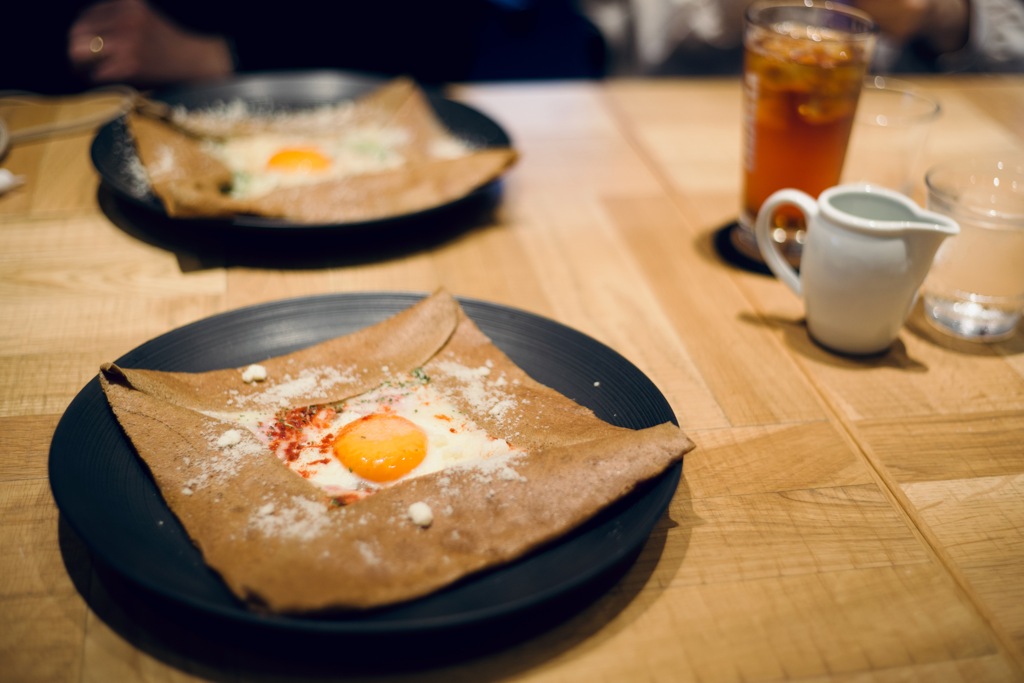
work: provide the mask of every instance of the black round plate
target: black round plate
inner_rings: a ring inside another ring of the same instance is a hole
[[[181,87],[159,91],[151,95],[152,99],[192,109],[199,109],[239,100],[245,101],[259,112],[290,111],[349,100],[376,89],[386,82],[384,78],[344,72],[319,71],[315,72],[281,72],[254,74],[208,85]],[[103,182],[119,198],[153,212],[161,217],[168,217],[163,204],[140,178],[140,163],[123,116],[101,127],[91,145],[91,159]],[[293,237],[295,228],[305,231],[360,231],[370,227],[406,221],[449,208],[482,191],[478,190],[447,204],[418,212],[368,221],[320,224],[296,223],[280,219],[243,215],[220,221],[205,219],[176,219],[177,223],[186,226],[193,224],[200,230],[208,230],[210,223],[219,223],[221,228],[249,234],[263,235],[280,232]],[[439,118],[453,134],[476,147],[510,147],[511,139],[501,126],[481,112],[467,105],[451,100],[432,90],[426,90],[426,96]]]
[[[464,628],[530,610],[605,579],[611,570],[632,561],[667,508],[680,480],[682,466],[675,466],[576,531],[516,562],[469,578],[431,596],[389,608],[313,618],[260,614],[245,608],[207,566],[170,509],[114,417],[95,378],[74,399],[59,422],[51,444],[49,470],[51,488],[61,514],[96,557],[120,575],[174,603],[241,626],[291,634],[407,635],[447,628]],[[126,367],[192,372],[246,365],[363,328],[416,303],[423,295],[398,293],[356,293],[283,300],[219,314],[172,331],[143,344],[116,361]],[[476,300],[460,300],[465,311],[506,354],[532,377],[595,411],[603,420],[628,428],[645,428],[676,419],[663,395],[643,373],[615,351],[578,331],[526,312]]]

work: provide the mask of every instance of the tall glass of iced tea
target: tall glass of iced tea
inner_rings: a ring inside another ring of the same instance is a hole
[[[876,25],[866,13],[837,3],[813,0],[761,0],[748,7],[745,26],[743,191],[740,221],[730,236],[735,246],[750,259],[761,260],[752,229],[760,206],[769,195],[782,188],[797,188],[815,197],[839,181],[861,87],[874,48]],[[801,213],[783,207],[774,214],[772,237],[789,260],[798,265],[806,228]]]

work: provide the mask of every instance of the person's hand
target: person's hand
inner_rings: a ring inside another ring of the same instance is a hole
[[[93,82],[102,83],[116,82],[137,85],[150,85],[207,80],[223,77],[233,73],[233,64],[228,42],[223,37],[194,33],[179,26],[152,8],[143,0],[105,0],[87,8],[78,18],[69,30],[68,55],[73,65]]]
[[[960,48],[967,42],[970,18],[969,0],[854,0],[853,4],[871,15],[878,24],[882,32],[900,44],[916,39],[922,39],[929,43],[937,53],[951,52]]]

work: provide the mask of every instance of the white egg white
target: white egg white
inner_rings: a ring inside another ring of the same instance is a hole
[[[346,177],[399,167],[406,161],[400,149],[408,143],[408,132],[402,129],[367,126],[317,134],[289,135],[277,133],[266,133],[231,137],[218,141],[209,141],[203,149],[224,163],[231,171],[234,178],[231,195],[241,198],[260,196],[278,188],[308,185]],[[328,168],[317,170],[276,170],[268,164],[271,158],[280,151],[294,149],[313,149],[330,161]]]

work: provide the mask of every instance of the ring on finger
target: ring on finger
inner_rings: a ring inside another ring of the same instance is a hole
[[[105,43],[103,37],[98,35],[94,35],[91,39],[89,43],[89,51],[95,55],[99,54],[103,51]]]

